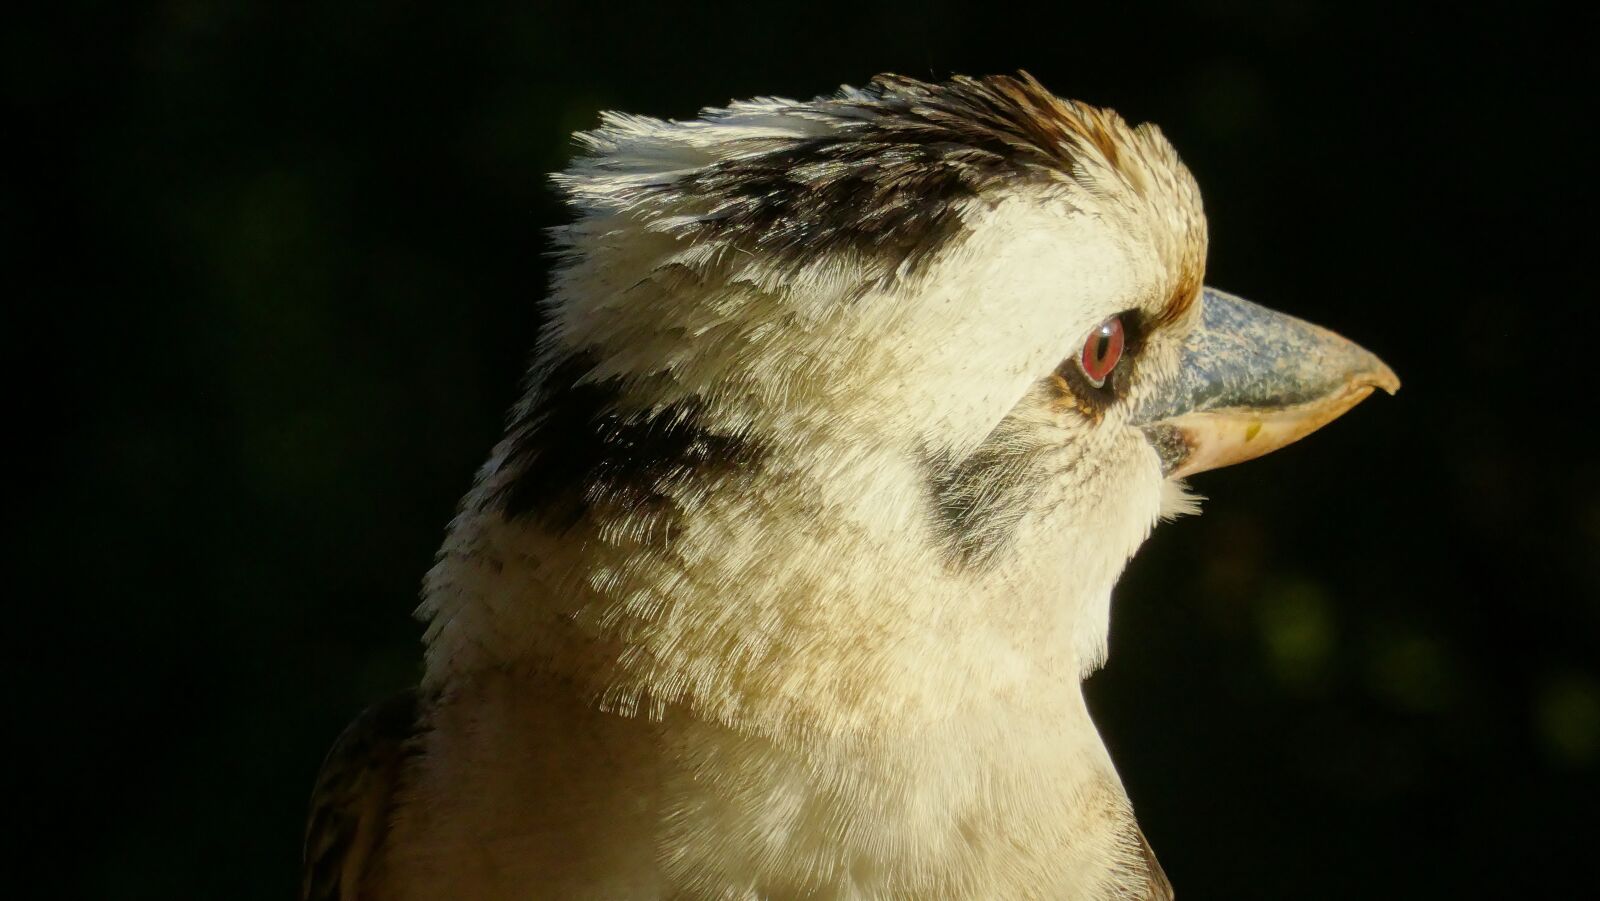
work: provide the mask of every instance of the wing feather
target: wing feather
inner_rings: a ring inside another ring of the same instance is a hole
[[[335,742],[323,763],[312,796],[305,837],[301,901],[359,901],[366,873],[388,830],[394,793],[405,762],[415,751],[420,697],[414,689],[393,696],[369,708],[352,722]]]
[[[1175,892],[1170,881],[1156,857],[1155,853],[1141,829],[1138,829],[1139,842],[1149,873],[1149,892],[1145,897],[1146,901],[1175,901]]]

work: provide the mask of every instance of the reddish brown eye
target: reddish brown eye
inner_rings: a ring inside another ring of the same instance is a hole
[[[1120,360],[1124,349],[1124,328],[1120,317],[1112,317],[1092,330],[1085,343],[1080,362],[1084,373],[1097,388],[1103,386],[1107,378]]]

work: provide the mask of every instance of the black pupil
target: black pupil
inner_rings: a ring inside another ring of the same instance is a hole
[[[1097,363],[1103,362],[1108,352],[1111,338],[1103,329],[1098,337],[1095,348],[1094,358]]]

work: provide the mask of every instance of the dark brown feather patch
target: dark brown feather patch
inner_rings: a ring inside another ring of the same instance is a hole
[[[766,455],[760,444],[748,436],[714,432],[702,422],[703,404],[694,398],[641,411],[629,411],[621,404],[627,389],[620,379],[586,380],[596,364],[587,354],[575,354],[553,368],[532,398],[519,409],[509,431],[509,446],[501,466],[505,478],[486,504],[510,518],[529,516],[558,531],[573,527],[596,506],[616,515],[648,518],[653,524],[642,531],[669,540],[681,514],[673,497],[690,483],[711,490],[724,480],[756,468]]]
[[[416,753],[420,704],[417,690],[407,690],[366,709],[339,737],[322,765],[312,797],[303,853],[302,901],[356,901],[384,841],[394,793],[406,761]]]
[[[879,282],[916,271],[951,239],[964,234],[963,206],[995,187],[1054,179],[1083,180],[1087,164],[1143,195],[1151,188],[1149,174],[1136,158],[1154,132],[1131,128],[1114,112],[1058,98],[1025,71],[1017,76],[959,77],[935,84],[892,74],[877,75],[864,89],[801,104],[794,109],[835,123],[829,135],[809,138],[744,137],[742,151],[685,175],[638,187],[625,206],[647,216],[652,209],[694,210],[659,227],[694,242],[720,241],[779,265],[803,266],[833,254],[847,253],[875,265]]]

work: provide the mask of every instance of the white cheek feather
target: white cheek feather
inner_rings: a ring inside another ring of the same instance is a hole
[[[1199,515],[1202,510],[1202,504],[1206,497],[1192,491],[1185,481],[1178,479],[1163,480],[1159,515],[1161,520],[1170,522],[1183,516]]]
[[[903,289],[914,297],[864,297],[864,304],[879,306],[891,315],[867,323],[847,341],[861,349],[845,377],[870,366],[870,357],[882,357],[880,364],[855,379],[862,399],[884,419],[887,432],[912,435],[961,456],[986,437],[995,424],[1016,406],[1027,390],[1064,359],[1074,355],[1093,326],[1154,285],[1158,272],[1144,264],[1119,236],[1084,215],[1071,215],[1065,205],[1016,196],[976,209],[967,216],[974,236],[935,261],[925,276]]]

